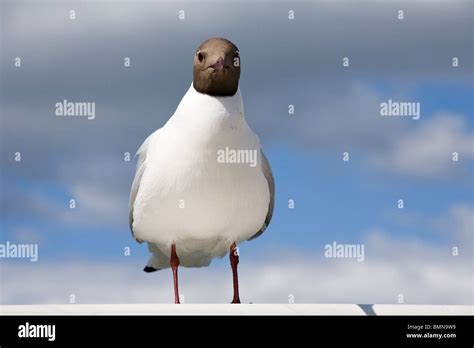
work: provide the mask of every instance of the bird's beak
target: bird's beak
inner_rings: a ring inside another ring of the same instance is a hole
[[[212,65],[210,66],[216,71],[220,71],[224,70],[225,67],[224,60],[222,57],[219,57],[216,62]]]

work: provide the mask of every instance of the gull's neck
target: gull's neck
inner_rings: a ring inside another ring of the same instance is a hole
[[[195,117],[199,116],[206,117],[217,117],[217,116],[234,119],[244,118],[244,111],[242,97],[239,87],[236,94],[232,96],[220,97],[213,96],[201,93],[195,90],[195,89],[192,83],[187,92],[181,101],[175,113],[176,116],[181,115],[184,117]]]

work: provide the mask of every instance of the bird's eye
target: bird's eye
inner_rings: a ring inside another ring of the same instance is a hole
[[[199,62],[202,62],[204,58],[203,54],[198,50],[196,53],[197,58]]]

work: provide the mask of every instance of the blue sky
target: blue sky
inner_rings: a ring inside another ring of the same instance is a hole
[[[285,253],[321,257],[326,243],[369,243],[376,230],[395,245],[420,244],[423,249],[449,254],[452,246],[461,243],[468,251],[462,260],[472,279],[472,246],[472,219],[449,223],[460,216],[456,211],[474,211],[473,178],[473,131],[472,35],[468,1],[457,1],[451,9],[440,3],[414,6],[407,2],[399,3],[409,15],[406,25],[389,20],[398,6],[367,3],[351,17],[343,9],[349,2],[280,3],[271,10],[261,1],[246,15],[245,2],[232,3],[236,18],[223,20],[227,7],[205,2],[201,8],[189,2],[138,4],[124,2],[114,6],[101,2],[91,2],[88,8],[76,2],[48,2],[32,17],[29,1],[3,1],[2,6],[2,102],[1,153],[2,159],[1,242],[39,243],[41,264],[68,263],[96,265],[129,262],[140,273],[148,258],[147,247],[133,242],[128,226],[128,196],[136,161],[123,162],[123,152],[134,153],[146,136],[165,123],[191,82],[190,55],[203,39],[216,35],[228,36],[240,47],[243,60],[241,85],[248,122],[259,135],[274,172],[276,187],[276,202],[273,221],[262,237],[241,246],[243,262],[264,262]],[[53,104],[63,99],[96,101],[98,119],[92,120],[59,120],[53,117]],[[378,113],[380,103],[389,99],[421,103],[421,119],[383,119]],[[28,260],[1,260],[5,272],[29,264]],[[188,19],[182,25],[172,16],[181,7],[188,9]],[[343,71],[339,61],[346,53],[355,66]],[[67,9],[76,8],[79,14],[76,23],[68,23]],[[124,56],[132,56],[132,68],[125,71],[121,65]],[[290,25],[285,13],[293,6],[298,16]],[[12,68],[13,58],[21,55],[24,67]],[[451,68],[451,56],[460,56],[461,67]],[[452,151],[460,151],[460,162],[450,161]],[[226,258],[216,261],[216,271],[228,264]],[[296,115],[287,115],[287,106],[295,103]],[[13,161],[15,151],[22,152],[22,163]],[[350,152],[350,162],[342,162],[342,151]],[[124,260],[123,247],[131,247],[131,256]],[[76,199],[77,209],[69,209],[69,199]],[[397,209],[397,199],[404,199],[405,209]],[[295,200],[295,209],[288,209],[288,199]],[[335,23],[342,18],[347,25],[342,28]],[[376,245],[366,252],[377,254]],[[448,23],[441,31],[437,23]]]

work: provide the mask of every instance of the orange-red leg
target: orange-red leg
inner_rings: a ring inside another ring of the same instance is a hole
[[[178,267],[180,262],[178,257],[176,253],[176,247],[174,243],[171,246],[171,251],[170,264],[172,269],[173,275],[174,286],[175,300],[175,304],[179,304],[180,302],[179,298],[178,277]]]
[[[241,303],[240,301],[239,294],[238,277],[237,266],[239,262],[239,256],[237,250],[236,243],[234,242],[230,247],[230,261],[232,269],[233,277],[233,291],[234,291],[232,303]]]

